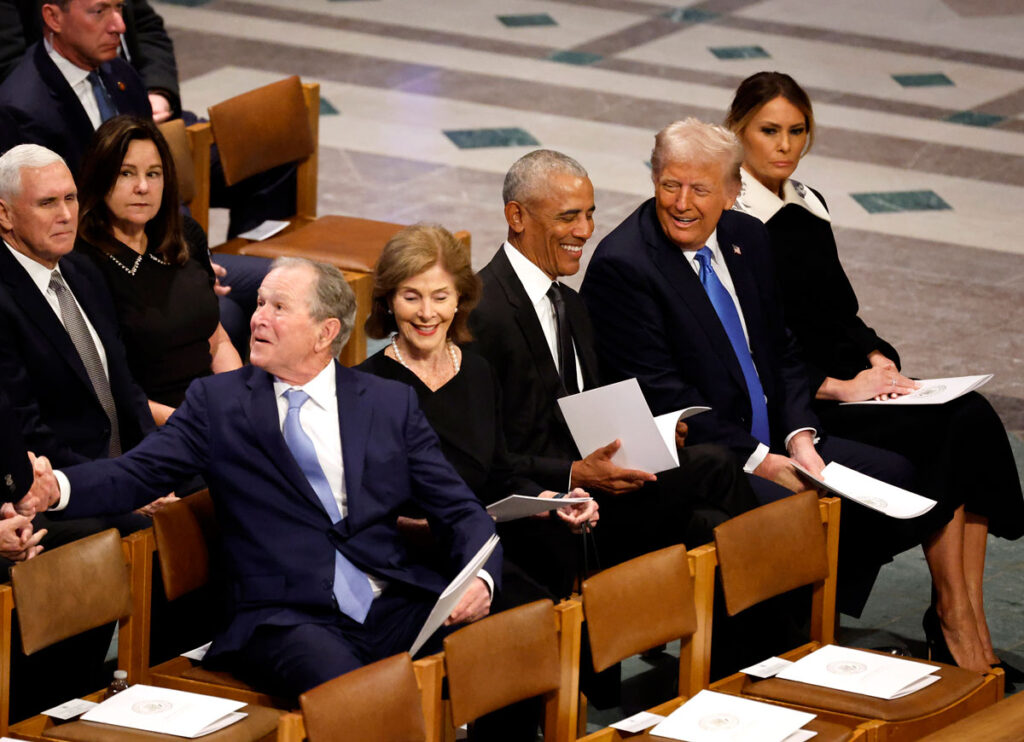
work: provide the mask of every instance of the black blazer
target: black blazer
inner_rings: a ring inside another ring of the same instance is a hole
[[[0,111],[14,124],[15,132],[10,138],[15,143],[34,143],[47,147],[63,157],[73,174],[77,174],[83,156],[90,142],[94,129],[85,111],[71,87],[47,54],[41,41],[29,48],[22,59],[0,87]],[[150,118],[152,113],[145,87],[135,70],[123,60],[118,58],[102,65],[99,70],[103,82],[119,112]]]
[[[654,415],[693,405],[709,405],[713,410],[689,419],[689,443],[718,443],[731,448],[744,460],[756,449],[757,441],[750,433],[750,400],[739,363],[720,321],[697,276],[678,247],[665,236],[656,219],[654,199],[643,204],[599,244],[588,268],[581,292],[595,326],[600,328],[596,346],[606,379],[637,378]],[[767,400],[773,448],[781,448],[786,434],[803,427],[821,428],[811,409],[806,374],[792,337],[785,329],[766,230],[756,218],[728,210],[721,215],[716,233],[744,315],[754,360]]]
[[[110,425],[72,341],[49,304],[4,243],[0,241],[0,379],[20,421],[25,444],[32,452],[49,457],[55,468],[108,456]],[[111,389],[117,407],[122,447],[126,451],[138,443],[146,433],[156,429],[145,396],[131,377],[120,338],[114,308],[101,275],[86,257],[72,253],[59,260],[62,274],[101,340],[106,356]]]
[[[562,491],[568,486],[571,464],[581,457],[556,402],[566,394],[533,306],[501,247],[490,262],[478,273],[483,283],[483,294],[468,323],[476,341],[475,349],[489,361],[499,381],[502,393],[502,414],[507,445],[514,470],[547,488]],[[575,291],[563,285],[562,290],[586,389],[599,385],[597,358],[594,351],[593,330],[585,307]]]

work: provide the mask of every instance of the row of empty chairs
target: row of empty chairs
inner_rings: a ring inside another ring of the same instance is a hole
[[[549,742],[620,740],[624,734],[610,728],[586,735],[585,708],[578,693],[581,626],[585,616],[595,670],[601,670],[641,651],[680,639],[679,696],[650,710],[665,715],[704,687],[816,713],[810,725],[820,740],[916,740],[995,704],[1004,694],[1000,669],[983,676],[944,665],[938,673],[944,680],[901,700],[881,701],[778,679],[755,681],[740,673],[709,684],[712,609],[717,575],[730,614],[804,584],[813,586],[811,642],[782,655],[792,661],[833,640],[839,500],[807,492],[741,515],[716,529],[716,542],[688,551],[682,545],[655,552],[589,577],[579,598],[556,605],[542,601],[498,614],[460,629],[445,639],[445,652],[413,662],[404,654],[350,673],[303,695],[301,711],[287,701],[262,694],[227,674],[211,672],[182,657],[149,667],[150,598],[154,547],[168,599],[174,600],[203,586],[211,579],[211,544],[218,538],[209,494],[196,494],[157,513],[153,528],[119,540],[114,530],[93,536],[14,567],[11,586],[0,586],[0,732],[32,739],[136,739],[129,734],[85,722],[56,725],[40,716],[7,726],[12,609],[19,615],[26,654],[79,632],[115,620],[120,623],[118,663],[136,681],[248,702],[246,721],[210,736],[212,742],[222,739],[336,740],[338,725],[368,731],[343,739],[445,741],[453,739],[453,728],[515,701],[543,695],[545,739]]]
[[[333,264],[343,271],[357,298],[357,313],[353,333],[340,359],[346,365],[355,365],[366,358],[366,338],[363,326],[372,299],[372,270],[386,241],[406,225],[348,216],[330,215],[317,218],[317,187],[319,152],[319,84],[302,82],[296,75],[218,103],[209,108],[209,122],[200,122],[186,128],[180,119],[160,125],[175,161],[182,198],[205,231],[209,229],[211,146],[216,143],[226,184],[230,186],[252,176],[292,162],[297,168],[296,204],[288,226],[280,235],[259,243],[238,236],[212,249],[216,251],[263,257],[296,256]],[[461,230],[454,235],[470,251],[470,234]]]

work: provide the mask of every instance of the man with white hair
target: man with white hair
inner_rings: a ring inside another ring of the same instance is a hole
[[[654,414],[700,404],[712,409],[690,419],[689,441],[721,444],[731,448],[748,473],[760,501],[767,503],[808,487],[794,470],[794,462],[818,475],[829,459],[897,485],[911,487],[914,475],[910,461],[888,451],[825,435],[810,406],[809,379],[783,321],[767,234],[760,221],[730,209],[739,192],[743,150],[735,135],[726,129],[690,118],[670,125],[657,134],[651,161],[655,196],[641,205],[600,243],[589,266],[581,292],[596,327],[598,358],[614,378],[637,377]],[[842,519],[840,599],[843,611],[858,615],[881,564],[916,542],[912,527],[846,501]]]

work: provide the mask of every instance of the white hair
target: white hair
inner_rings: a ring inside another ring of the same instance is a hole
[[[0,157],[0,198],[8,202],[20,195],[22,186],[21,170],[43,168],[56,163],[66,164],[62,157],[47,148],[34,144],[22,144],[12,148]]]
[[[661,173],[670,162],[720,162],[724,169],[725,177],[736,184],[740,183],[740,166],[744,158],[743,146],[736,135],[731,131],[721,126],[704,122],[692,117],[674,122],[657,133],[651,157],[652,177],[656,184]]]

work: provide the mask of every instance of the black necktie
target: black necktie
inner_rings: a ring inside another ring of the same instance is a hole
[[[564,387],[569,394],[574,394],[580,391],[577,379],[575,354],[573,349],[572,334],[566,313],[564,300],[558,282],[553,282],[546,293],[547,298],[551,301],[556,320],[557,330],[558,365],[559,371]]]

